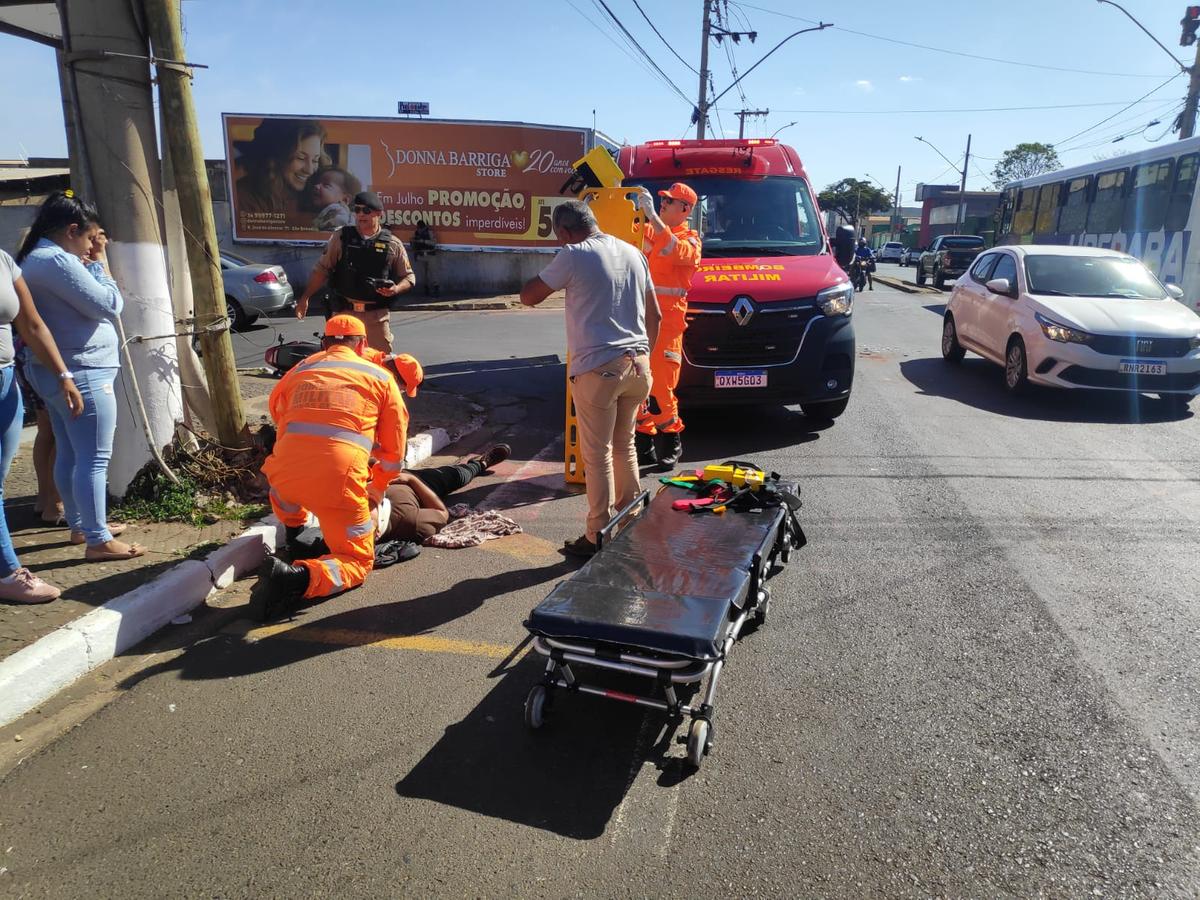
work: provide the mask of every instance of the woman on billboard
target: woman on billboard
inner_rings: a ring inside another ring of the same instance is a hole
[[[266,117],[256,128],[251,141],[239,143],[240,162],[246,173],[236,183],[238,212],[242,217],[251,216],[262,220],[247,223],[252,231],[256,226],[269,230],[300,225],[311,230],[311,215],[302,220],[306,202],[305,192],[310,180],[320,167],[329,164],[324,152],[326,132],[322,124],[314,121]]]

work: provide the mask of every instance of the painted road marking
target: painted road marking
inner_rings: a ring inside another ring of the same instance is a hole
[[[557,436],[485,498],[476,511],[497,510],[518,521],[533,522],[538,517],[547,502],[572,496],[575,492],[567,488],[563,476],[563,436]]]
[[[273,638],[349,647],[360,646],[376,649],[399,650],[485,657],[492,659],[506,659],[513,651],[513,646],[484,642],[460,640],[423,635],[398,636],[385,633],[311,625],[297,625],[289,623],[246,628],[245,622],[225,628],[223,633],[238,634],[251,643]]]

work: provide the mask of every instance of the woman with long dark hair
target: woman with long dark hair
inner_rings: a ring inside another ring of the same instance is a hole
[[[115,320],[124,305],[120,292],[108,269],[105,252],[96,239],[101,231],[95,209],[68,192],[57,192],[46,198],[16,258],[35,303],[70,372],[56,372],[36,360],[28,369],[34,387],[48,403],[56,442],[55,481],[61,495],[72,544],[86,544],[85,559],[92,561],[122,560],[142,555],[146,548],[115,539],[125,526],[111,526],[106,522],[107,474],[116,424],[114,383],[119,370],[119,349]],[[61,379],[73,379],[83,400],[83,413],[74,415],[57,387]],[[81,258],[94,255],[86,268]]]
[[[239,214],[272,213],[284,217],[280,223],[259,222],[259,227],[274,228],[299,224],[309,180],[320,166],[329,163],[324,153],[325,129],[319,122],[293,119],[266,118],[256,127],[252,140],[239,145],[241,164],[247,173],[236,182]]]

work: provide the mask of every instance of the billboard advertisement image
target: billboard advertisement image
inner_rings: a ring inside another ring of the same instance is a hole
[[[514,249],[557,248],[549,222],[553,206],[565,199],[558,192],[572,173],[571,164],[588,150],[588,130],[528,124],[227,114],[223,116],[235,241],[324,243],[333,231],[353,222],[352,197],[361,190],[374,190],[384,203],[384,225],[406,241],[420,220],[429,224],[443,247]]]

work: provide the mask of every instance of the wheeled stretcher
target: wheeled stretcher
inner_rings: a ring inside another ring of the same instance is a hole
[[[600,551],[533,610],[524,624],[533,635],[533,648],[547,660],[543,679],[528,692],[524,720],[531,729],[541,728],[557,691],[582,692],[661,710],[674,717],[690,717],[686,759],[697,768],[714,741],[713,706],[718,680],[727,657],[749,618],[764,624],[772,595],[766,581],[806,540],[792,507],[799,507],[797,486],[777,481],[773,488],[791,498],[790,503],[749,510],[731,508],[720,514],[672,509],[674,501],[696,496],[683,488],[667,485],[652,500],[646,491],[613,518],[599,534]],[[630,693],[583,682],[581,671],[589,668],[643,677],[650,681],[646,693]],[[697,696],[701,702],[683,703],[680,693]]]

